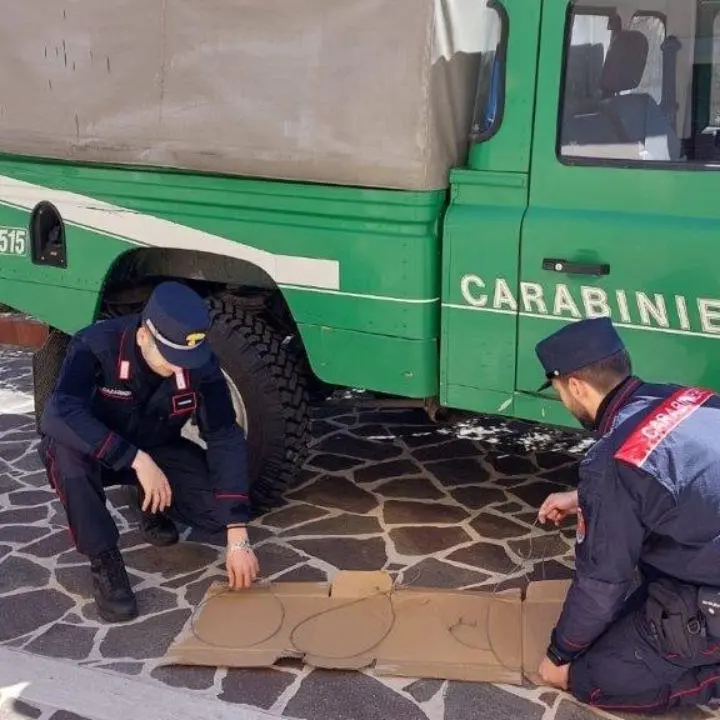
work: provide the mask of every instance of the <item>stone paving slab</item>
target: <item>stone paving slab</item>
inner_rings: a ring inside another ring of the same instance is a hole
[[[277,720],[277,716],[254,709],[231,705],[218,700],[193,695],[186,690],[160,686],[152,681],[120,675],[110,671],[78,666],[65,660],[48,659],[17,650],[0,648],[0,677],[4,681],[0,688],[0,720],[125,720],[132,718],[159,720]]]
[[[590,443],[576,435],[540,430],[510,420],[462,421],[451,427],[434,426],[420,410],[366,408],[349,395],[315,409],[312,451],[299,486],[290,493],[285,505],[254,522],[251,531],[261,565],[262,580],[330,581],[338,570],[387,569],[399,583],[447,588],[500,589],[524,586],[529,580],[570,577],[573,565],[574,527],[547,531],[535,524],[536,509],[548,493],[569,488],[576,480],[578,457]],[[108,490],[109,505],[123,537],[121,542],[142,615],[132,623],[113,627],[100,622],[93,608],[87,564],[71,547],[63,509],[49,488],[35,450],[37,442],[31,411],[0,414],[0,646],[22,649],[39,657],[74,661],[80,668],[94,668],[205,698],[304,720],[484,720],[591,720],[599,715],[548,689],[395,678],[375,679],[366,673],[312,670],[290,660],[266,670],[161,667],[160,660],[175,636],[187,627],[193,610],[212,581],[224,579],[223,539],[185,532],[180,545],[162,550],[143,543],[121,488]],[[0,355],[0,389],[25,399],[32,390],[28,354],[13,349]],[[700,708],[674,718],[720,717]]]

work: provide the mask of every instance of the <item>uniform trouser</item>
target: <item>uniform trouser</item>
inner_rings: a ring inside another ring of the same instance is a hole
[[[693,651],[681,656],[665,643],[657,640],[648,619],[648,588],[646,584],[629,598],[619,618],[586,652],[572,663],[570,669],[570,692],[580,701],[602,709],[652,715],[683,706],[702,705],[720,696],[720,639],[703,634],[695,637]]]
[[[41,440],[39,451],[50,481],[65,509],[71,534],[78,552],[91,557],[117,546],[119,535],[117,527],[106,505],[105,488],[114,485],[138,485],[136,473],[131,469],[116,472],[108,469],[91,457],[83,455],[68,447],[46,437]],[[181,439],[172,444],[147,451],[165,474],[172,489],[172,503],[166,514],[185,525],[212,533],[221,531],[224,527],[217,519],[217,505],[214,501],[204,451],[192,442]]]

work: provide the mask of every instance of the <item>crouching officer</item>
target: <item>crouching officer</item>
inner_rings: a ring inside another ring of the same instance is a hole
[[[110,622],[128,621],[139,613],[118,546],[118,530],[106,506],[105,487],[116,484],[137,486],[143,535],[149,543],[159,546],[173,545],[179,538],[174,520],[210,532],[227,531],[226,567],[231,588],[249,587],[258,573],[258,564],[247,538],[249,509],[245,435],[237,424],[229,390],[217,360],[205,338],[210,324],[208,309],[200,296],[180,283],[166,282],[156,288],[142,313],[96,323],[73,337],[56,385],[41,418],[40,452],[51,482],[63,505],[77,550],[89,558],[98,615]],[[208,451],[180,436],[183,426],[194,415]]]
[[[549,379],[542,389],[553,385],[565,407],[585,426],[597,433],[598,440],[580,464],[578,492],[552,494],[539,509],[539,520],[559,523],[566,515],[577,514],[576,572],[539,673],[545,682],[568,690],[579,700],[599,708],[651,714],[684,705],[703,704],[720,694],[720,424],[720,399],[708,389],[645,383],[632,374],[630,357],[609,319],[593,319],[567,325],[538,345],[536,351]]]

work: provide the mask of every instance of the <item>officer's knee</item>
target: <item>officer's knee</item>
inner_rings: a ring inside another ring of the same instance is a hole
[[[669,699],[668,690],[669,684],[660,679],[661,673],[654,666],[653,659],[644,657],[643,653],[633,651],[629,644],[612,649],[605,646],[591,648],[570,665],[568,691],[578,701],[588,705],[612,711],[624,709],[641,708],[649,714],[665,711],[668,707]]]
[[[601,698],[616,697],[632,694],[633,686],[637,681],[635,667],[631,664],[626,664],[623,660],[622,653],[611,653],[608,648],[597,645],[589,648],[585,653],[574,660],[570,665],[568,681],[568,690],[578,701],[589,704],[596,704]]]
[[[100,466],[93,458],[84,455],[70,447],[52,440],[43,439],[37,450],[45,467],[49,483],[63,500],[70,490],[85,486],[83,481],[87,481],[91,486],[102,485]]]
[[[85,456],[68,446],[57,442],[53,442],[48,444],[43,448],[46,465],[65,476],[77,476],[86,474],[97,464],[90,458]]]
[[[596,690],[586,664],[581,657],[570,663],[568,674],[568,686],[567,691],[575,698],[579,701],[588,704],[592,702],[593,698],[593,694]]]

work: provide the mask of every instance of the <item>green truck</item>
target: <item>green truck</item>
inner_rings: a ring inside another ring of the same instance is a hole
[[[81,0],[62,8],[50,0],[18,1],[0,31],[0,302],[47,322],[53,332],[34,362],[38,409],[54,380],[69,335],[92,321],[137,310],[154,284],[167,277],[184,279],[208,298],[214,321],[212,336],[250,442],[254,500],[259,508],[273,507],[297,476],[308,446],[308,403],[336,387],[361,388],[438,407],[572,426],[574,422],[550,391],[540,395],[541,371],[533,352],[537,341],[566,322],[609,314],[617,324],[643,378],[720,387],[720,273],[714,265],[720,234],[720,205],[711,198],[720,196],[720,0],[325,0],[119,1],[106,8]]]

